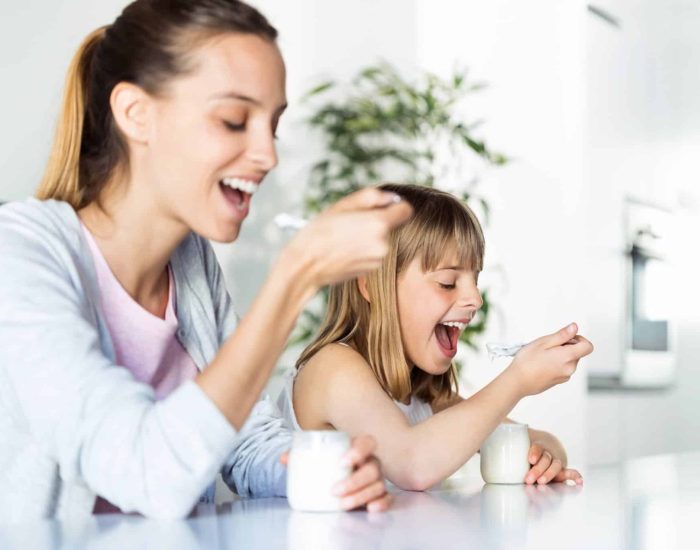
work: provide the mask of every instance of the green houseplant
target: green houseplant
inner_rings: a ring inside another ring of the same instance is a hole
[[[460,111],[467,95],[481,89],[484,85],[469,83],[465,70],[456,70],[450,78],[444,79],[429,73],[420,75],[415,81],[408,81],[391,65],[384,63],[362,69],[347,86],[328,81],[312,89],[304,98],[313,107],[307,123],[322,136],[324,148],[322,159],[312,166],[304,202],[305,215],[314,215],[342,197],[365,186],[384,181],[412,183],[444,189],[457,195],[479,213],[483,223],[488,223],[489,207],[487,202],[478,192],[478,179],[465,165],[465,161],[472,163],[476,160],[486,166],[506,164],[506,157],[489,149],[475,134],[479,122],[466,123]],[[327,290],[303,312],[289,345],[307,344],[319,327],[327,301]],[[490,308],[487,291],[483,291],[484,305],[478,317],[463,333],[461,339],[474,348],[474,337],[485,330]]]

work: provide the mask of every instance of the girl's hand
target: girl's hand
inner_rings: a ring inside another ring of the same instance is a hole
[[[292,257],[303,264],[305,276],[309,277],[309,283],[315,288],[349,279],[379,267],[388,250],[388,235],[391,229],[404,223],[412,214],[412,209],[408,203],[399,199],[398,195],[373,188],[366,188],[342,199],[312,221],[296,235],[288,246]]]
[[[344,458],[353,469],[351,476],[337,485],[334,490],[336,496],[341,497],[342,509],[349,510],[365,506],[369,512],[377,512],[386,511],[391,505],[392,497],[387,493],[379,461],[373,454],[376,447],[376,441],[370,436],[360,436],[353,439],[351,448]],[[288,452],[281,457],[281,462],[286,465],[288,458]]]
[[[545,443],[533,442],[529,451],[528,458],[531,468],[525,478],[525,484],[530,485],[536,483],[540,485],[546,484],[552,481],[557,482],[563,482],[567,480],[572,480],[578,485],[583,484],[583,479],[581,475],[577,470],[566,468],[566,456],[562,454],[559,450],[553,447],[545,447]]]
[[[577,334],[578,329],[577,324],[573,323],[551,335],[542,337],[530,343],[517,353],[509,368],[518,374],[519,386],[524,396],[538,394],[555,385],[568,381],[576,370],[579,360],[593,351],[593,346],[588,340]]]

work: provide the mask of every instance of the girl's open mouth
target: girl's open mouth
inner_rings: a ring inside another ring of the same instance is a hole
[[[446,357],[453,358],[456,354],[459,337],[461,333],[468,323],[458,322],[455,321],[436,324],[434,331],[438,345],[441,350]]]

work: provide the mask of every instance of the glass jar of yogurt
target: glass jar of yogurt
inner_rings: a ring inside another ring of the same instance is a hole
[[[522,484],[530,468],[528,457],[530,442],[527,424],[507,423],[502,423],[494,430],[484,442],[480,450],[481,474],[485,482],[499,484]]]
[[[351,474],[351,467],[342,463],[343,456],[350,450],[350,438],[347,433],[327,430],[321,431],[295,431],[288,462],[287,494],[289,503],[294,510],[305,511],[341,511],[340,498],[332,494],[333,487]]]

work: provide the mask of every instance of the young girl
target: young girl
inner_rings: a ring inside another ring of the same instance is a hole
[[[310,224],[283,250],[245,318],[238,320],[209,240],[234,242],[251,206],[251,197],[277,162],[274,137],[278,121],[286,107],[284,63],[276,44],[276,31],[256,9],[235,0],[135,0],[113,23],[92,33],[77,52],[68,74],[64,104],[48,169],[35,199],[2,206],[0,216],[0,522],[45,517],[68,517],[118,509],[159,517],[186,516],[203,493],[208,499],[217,472],[239,495],[285,495],[286,474],[279,457],[290,445],[291,433],[268,400],[258,400],[301,309],[319,287],[376,268],[386,252],[386,233],[410,215],[410,207],[389,193],[371,190],[346,198]],[[389,502],[370,438],[356,438],[347,458],[356,467],[342,501],[345,508],[385,509]]]
[[[389,480],[403,489],[424,490],[449,476],[477,452],[483,442],[521,398],[541,392],[568,379],[576,369],[578,360],[593,351],[590,342],[577,334],[576,324],[534,341],[519,352],[509,367],[487,386],[466,401],[457,394],[457,378],[453,363],[460,334],[483,304],[476,284],[483,264],[484,241],[480,225],[471,210],[446,192],[410,185],[382,185],[380,189],[397,193],[413,206],[414,214],[410,221],[390,235],[390,251],[378,270],[331,287],[327,314],[317,337],[299,357],[295,379],[289,381],[280,398],[281,410],[300,429],[338,429],[349,433],[372,433],[378,443],[377,454]],[[530,430],[531,445],[529,460],[532,466],[526,478],[527,483],[571,480],[582,483],[580,472],[567,468],[566,453],[557,439],[543,431]]]

